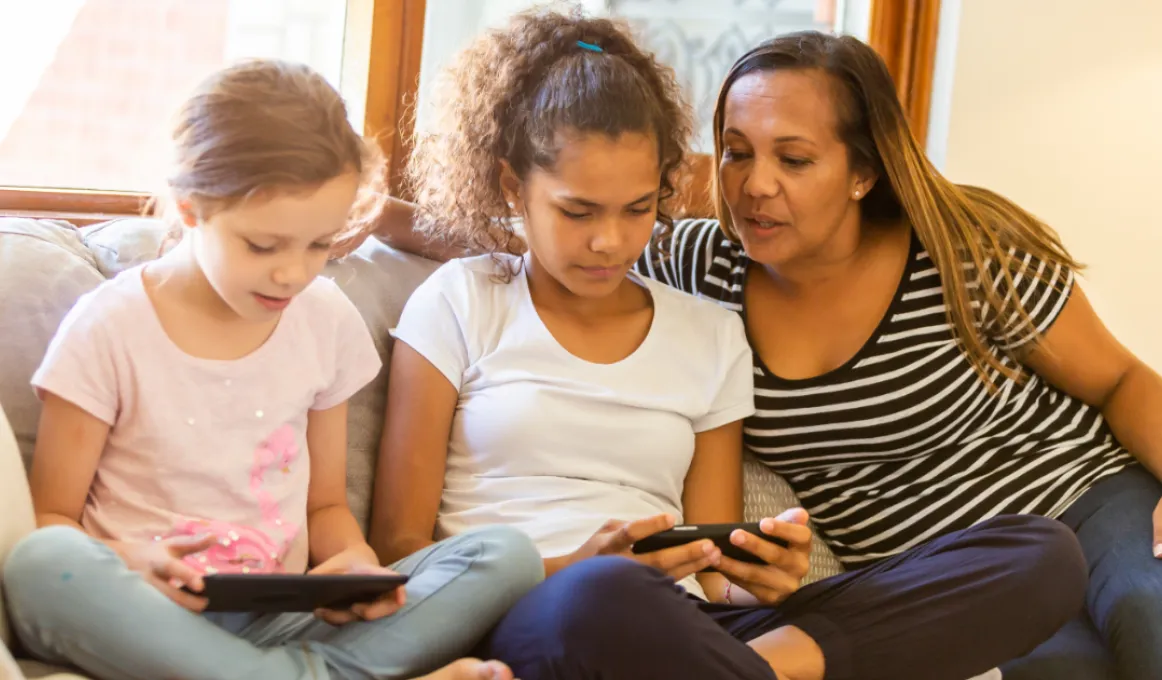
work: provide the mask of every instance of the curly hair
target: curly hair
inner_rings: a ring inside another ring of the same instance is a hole
[[[506,161],[522,181],[532,168],[552,169],[566,133],[599,133],[615,138],[624,133],[648,133],[657,139],[660,171],[657,239],[664,238],[674,224],[667,200],[673,198],[692,127],[690,111],[673,71],[635,43],[628,26],[606,18],[587,18],[577,9],[567,13],[542,9],[516,14],[507,27],[488,32],[461,53],[433,88],[431,124],[417,132],[405,179],[418,205],[418,228],[429,238],[439,238],[475,252],[519,254],[523,245],[510,218],[517,217],[507,203],[501,187],[501,160]],[[598,47],[600,51],[582,47],[579,42]]]

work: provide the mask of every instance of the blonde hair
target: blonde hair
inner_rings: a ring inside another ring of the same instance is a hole
[[[256,197],[279,191],[293,192],[309,190],[352,171],[359,174],[362,186],[349,216],[348,227],[336,240],[342,240],[360,232],[368,234],[386,199],[384,158],[377,144],[358,135],[349,122],[347,108],[340,94],[318,73],[304,65],[279,60],[259,59],[244,61],[218,71],[203,81],[178,109],[172,131],[172,170],[167,180],[170,201],[188,201],[201,220]],[[174,208],[168,203],[166,214]]]
[[[860,204],[863,216],[870,221],[907,220],[926,249],[940,275],[949,324],[981,379],[990,385],[989,369],[1013,380],[1023,379],[1020,363],[1010,349],[1000,350],[1014,362],[1009,366],[992,350],[988,333],[1008,332],[1006,348],[1040,337],[1016,291],[1014,273],[1038,278],[1050,286],[1053,266],[1040,275],[1012,253],[1019,250],[1049,265],[1059,265],[1075,271],[1081,269],[1051,228],[1009,200],[989,190],[951,183],[932,166],[911,132],[886,64],[873,49],[855,38],[808,31],[784,35],[757,46],[737,60],[725,78],[718,95],[713,122],[716,165],[722,161],[725,100],[733,83],[748,73],[782,70],[819,70],[831,77],[838,121],[838,134],[854,167],[872,171],[879,179]],[[716,171],[713,176],[716,211],[723,232],[734,241],[738,240]],[[974,314],[974,304],[986,312]]]

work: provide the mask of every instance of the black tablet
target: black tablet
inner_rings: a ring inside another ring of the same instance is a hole
[[[636,554],[642,554],[706,539],[712,540],[725,556],[741,562],[756,564],[763,564],[762,559],[730,543],[730,534],[737,529],[741,529],[761,539],[769,541],[786,548],[788,544],[785,540],[764,534],[757,523],[730,523],[720,524],[680,525],[669,530],[660,532],[640,540],[633,545],[632,552]]]
[[[370,602],[404,585],[409,578],[404,575],[361,574],[320,575],[298,574],[217,574],[204,576],[204,590],[197,594],[209,599],[205,611],[270,613],[279,612],[310,612],[320,608],[345,609],[357,603]]]

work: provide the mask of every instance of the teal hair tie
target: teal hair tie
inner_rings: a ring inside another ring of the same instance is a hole
[[[603,50],[600,46],[586,42],[578,40],[577,45],[583,49],[599,53],[603,52]]]

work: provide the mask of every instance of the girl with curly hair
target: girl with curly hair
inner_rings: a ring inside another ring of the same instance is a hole
[[[463,53],[437,89],[433,123],[417,144],[410,172],[425,239],[483,255],[447,262],[412,295],[397,328],[371,538],[383,561],[399,559],[441,538],[487,524],[514,525],[534,538],[550,578],[520,602],[493,633],[485,652],[507,662],[520,678],[598,678],[614,680],[660,677],[771,679],[964,679],[1032,649],[1079,610],[1085,577],[1082,556],[1071,533],[1045,518],[1004,516],[941,537],[873,565],[799,589],[808,567],[811,532],[802,508],[762,520],[758,532],[735,531],[730,539],[755,561],[733,560],[708,541],[637,555],[633,544],[676,523],[733,523],[742,519],[742,420],[755,415],[755,366],[740,314],[634,272],[643,252],[672,226],[670,204],[691,124],[673,75],[610,20],[536,11],[516,17],[506,29],[487,34]],[[693,265],[684,251],[676,249],[669,266]]]

